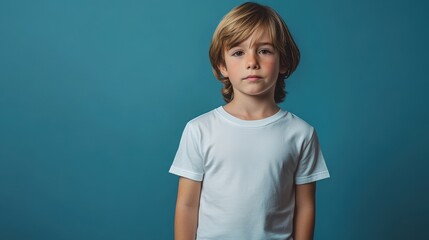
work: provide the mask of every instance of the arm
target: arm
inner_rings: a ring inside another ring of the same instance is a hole
[[[177,201],[176,204],[175,218],[174,225],[175,231],[174,235],[176,240],[195,240],[197,224],[198,222],[198,215],[200,196],[201,186],[201,182],[195,181],[182,177],[180,177],[179,181]]]
[[[315,222],[315,198],[316,182],[306,184],[296,185],[296,190],[295,194],[296,201],[294,223],[294,240],[312,240],[313,238]]]

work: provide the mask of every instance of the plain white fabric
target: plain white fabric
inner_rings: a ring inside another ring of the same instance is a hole
[[[315,129],[310,125],[292,113],[282,110],[271,116],[260,120],[243,120],[235,117],[227,112],[221,106],[188,122],[183,132],[177,152],[169,171],[171,173],[197,181],[203,181],[200,200],[197,235],[197,240],[239,240],[244,239],[249,240],[292,239],[293,222],[295,202],[295,184],[303,184],[320,180],[330,176],[323,157]]]

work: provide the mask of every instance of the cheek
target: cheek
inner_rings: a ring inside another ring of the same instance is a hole
[[[233,74],[238,68],[239,70],[239,63],[236,61],[226,61],[226,65],[227,71],[230,73],[228,74]]]
[[[265,67],[268,71],[279,72],[279,62],[275,60],[270,60],[266,62]]]

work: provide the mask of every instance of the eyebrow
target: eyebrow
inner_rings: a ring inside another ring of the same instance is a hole
[[[270,42],[255,42],[252,44],[251,45],[261,46],[268,45],[274,48],[274,45]],[[227,49],[230,50],[234,48],[239,47],[240,47],[241,42],[240,44],[235,44],[237,45],[232,46],[229,48]]]
[[[265,45],[274,46],[272,43],[268,42],[256,42],[251,45],[254,45],[258,46]]]

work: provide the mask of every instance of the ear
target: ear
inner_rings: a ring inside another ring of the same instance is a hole
[[[279,74],[285,74],[287,71],[287,67],[285,66],[283,67],[281,67],[279,72],[281,73]]]
[[[224,64],[220,64],[219,66],[218,64],[218,69],[219,69],[223,77],[228,78],[228,72],[226,66]]]

